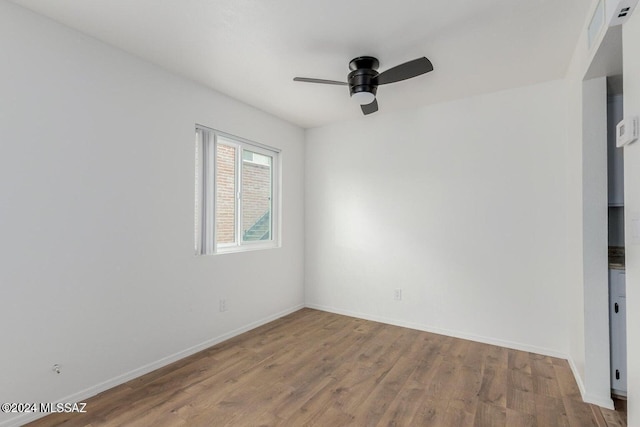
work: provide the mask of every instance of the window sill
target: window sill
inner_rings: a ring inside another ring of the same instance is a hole
[[[232,253],[237,253],[254,251],[261,250],[273,249],[277,249],[281,247],[278,243],[272,242],[267,243],[263,243],[245,244],[240,246],[234,245],[228,246],[218,247],[214,254],[216,255]]]

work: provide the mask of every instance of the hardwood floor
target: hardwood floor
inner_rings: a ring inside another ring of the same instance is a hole
[[[272,426],[347,426],[538,426],[627,426],[618,413],[584,403],[567,362],[559,359],[308,309],[303,309],[87,400],[87,414],[54,414],[34,422],[28,426]]]

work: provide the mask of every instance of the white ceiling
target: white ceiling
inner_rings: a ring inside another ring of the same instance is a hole
[[[407,81],[380,87],[378,91],[379,114],[507,88],[522,86],[563,77],[591,3],[584,0],[298,0],[13,0],[14,2],[193,80],[304,127],[312,127],[362,116],[360,108],[349,96],[347,87],[292,82],[294,75],[346,81],[349,60],[357,56],[370,55],[380,59],[380,70],[426,55],[436,67],[433,72]]]

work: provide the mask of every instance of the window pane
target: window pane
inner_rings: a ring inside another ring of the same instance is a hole
[[[235,183],[235,179],[236,151],[235,147],[218,143],[216,154],[216,189],[217,193],[215,209],[216,209],[216,243],[220,244],[231,243],[235,243],[235,223],[236,211],[235,196],[236,192]]]
[[[242,181],[242,217],[243,241],[272,240],[272,157],[247,150],[243,150]]]

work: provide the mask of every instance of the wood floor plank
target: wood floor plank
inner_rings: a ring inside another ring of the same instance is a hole
[[[528,374],[523,371],[510,369],[507,374],[508,388],[520,390],[526,392],[533,392],[534,389],[532,376]]]
[[[504,369],[508,367],[508,361],[509,349],[492,345],[488,345],[486,349],[486,355],[484,363],[486,368],[499,368]]]
[[[400,357],[397,361],[380,382],[379,385],[372,390],[364,401],[356,408],[350,408],[350,412],[354,414],[359,419],[364,421],[365,425],[376,425],[380,420],[391,404],[396,398],[412,373],[415,368],[409,358]]]
[[[424,389],[416,387],[404,387],[390,404],[389,407],[377,424],[379,426],[402,426],[411,425],[411,422],[414,418],[420,406],[424,396]]]
[[[506,409],[501,407],[495,406],[491,404],[483,402],[479,402],[478,405],[474,420],[474,427],[502,427],[506,426]]]
[[[486,359],[487,353],[490,349],[491,346],[483,343],[470,342],[468,347],[462,363],[465,366],[476,368],[481,367]]]
[[[582,402],[568,397],[563,397],[563,401],[570,427],[598,427],[597,419],[594,416],[591,410],[590,405],[586,405]]]
[[[540,394],[535,394],[536,404],[536,414],[538,426],[543,427],[570,427],[569,421],[562,399]]]
[[[446,426],[473,427],[475,419],[476,411],[472,412],[468,412],[464,406],[466,405],[460,405],[460,401],[450,401],[446,411],[443,424]]]
[[[580,426],[627,427],[621,413],[583,403],[567,362],[560,359],[308,309],[303,309],[88,399],[86,414],[54,414],[33,422],[29,426],[103,427],[128,426],[335,426],[352,425],[456,427],[473,426],[545,427]]]
[[[581,400],[581,394],[579,389],[577,385],[571,369],[566,361],[562,361],[565,363],[554,364],[553,369],[554,367],[555,374],[562,396],[578,400]]]
[[[556,379],[556,373],[554,369],[554,366],[550,360],[546,358],[537,358],[532,361],[532,375],[548,379]]]
[[[626,419],[621,417],[619,412],[605,408],[595,407],[595,405],[591,405],[595,413],[600,412],[605,422],[605,427],[627,427]]]
[[[594,405],[590,405],[591,410],[594,417],[596,421],[596,425],[599,427],[608,427],[602,411],[600,411],[598,407]]]
[[[453,406],[471,415],[472,420],[475,412],[477,404],[482,388],[483,373],[481,369],[481,365],[477,366],[469,366],[463,365],[457,373],[454,384],[455,386],[450,396],[451,401],[449,406]]]
[[[546,378],[548,377],[534,375],[532,376],[533,388],[535,393],[556,398],[560,398],[562,395],[556,378]]]
[[[528,353],[520,351],[510,349],[508,352],[508,369],[513,371],[517,371],[528,375],[532,375],[531,366],[531,360]]]
[[[416,362],[416,367],[410,379],[418,383],[424,387],[431,383],[431,382],[438,371],[438,368],[443,361],[443,357],[435,352],[430,352],[428,357]]]
[[[441,427],[447,427],[446,421],[448,402],[446,399],[439,399],[431,397],[421,400],[419,407],[408,426],[418,426]]]
[[[535,415],[536,413],[536,408],[535,397],[534,393],[520,390],[513,388],[509,388],[507,392],[507,408],[522,414]]]
[[[451,340],[450,346],[444,353],[444,357],[447,362],[451,362],[457,364],[462,364],[467,356],[470,345],[470,341],[458,339]]]
[[[440,400],[449,400],[454,391],[455,383],[451,380],[457,377],[459,369],[459,366],[452,362],[443,360],[435,369],[435,372],[430,382],[426,384],[426,394],[428,398]]]
[[[511,427],[538,427],[538,423],[535,415],[533,414],[524,413],[508,408],[507,407],[506,414],[506,426]]]
[[[506,408],[507,390],[507,370],[503,368],[485,368],[483,374],[481,387],[478,393],[478,397],[480,401],[495,406]]]
[[[265,408],[265,412],[272,412],[278,417],[282,419],[291,419],[295,413],[302,411],[303,406],[308,405],[308,402],[315,396],[325,389],[330,389],[336,380],[331,377],[326,377],[304,385],[300,387],[296,388],[281,400],[275,403],[273,407]]]

